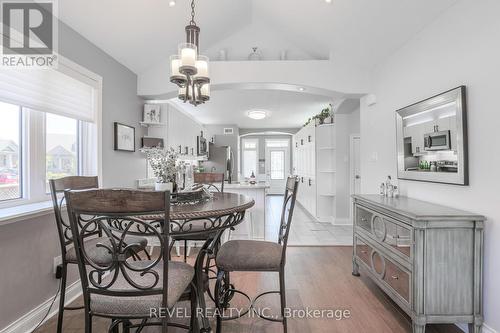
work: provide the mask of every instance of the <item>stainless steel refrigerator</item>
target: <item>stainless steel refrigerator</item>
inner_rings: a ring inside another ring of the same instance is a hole
[[[211,143],[210,142],[209,147],[208,160],[203,162],[203,166],[206,172],[225,173],[225,178],[230,184],[232,180],[234,172],[234,155],[232,151],[230,146],[217,146]]]

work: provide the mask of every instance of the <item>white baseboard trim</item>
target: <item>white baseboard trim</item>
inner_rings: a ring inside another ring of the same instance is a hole
[[[483,324],[482,327],[482,333],[499,333],[497,331],[485,324]],[[460,328],[463,332],[469,333],[468,326],[469,325],[461,323],[455,325]]]
[[[350,218],[335,218],[333,222],[332,221],[332,225],[337,226],[352,226],[352,224]]]
[[[0,333],[22,333],[31,332],[42,319],[49,309],[49,307],[52,302],[54,296],[53,296],[26,314],[16,320],[1,330]],[[79,280],[66,287],[66,306],[79,297],[82,293],[80,281]],[[49,314],[45,319],[44,322],[48,320],[53,316],[58,314],[59,302],[60,293],[54,302]]]

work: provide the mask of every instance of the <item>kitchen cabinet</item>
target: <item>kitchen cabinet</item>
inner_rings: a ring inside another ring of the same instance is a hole
[[[230,239],[242,239],[265,240],[266,220],[266,205],[265,201],[266,195],[269,185],[265,183],[259,183],[255,185],[235,183],[231,184],[225,184],[224,188],[224,192],[229,193],[234,193],[244,195],[253,198],[255,202],[254,206],[246,211],[244,220],[236,226],[234,231],[231,232]]]
[[[297,200],[304,209],[317,220],[323,222],[333,222],[335,218],[335,177],[336,173],[335,124],[318,125],[310,124],[301,129],[293,138],[294,146],[294,153],[293,166],[294,174],[299,177],[299,188],[297,196]]]
[[[166,137],[166,146],[173,148],[183,156],[180,157],[189,158],[197,158],[197,136],[199,136],[203,130],[203,126],[184,114],[169,105],[167,108],[167,131],[165,135]]]

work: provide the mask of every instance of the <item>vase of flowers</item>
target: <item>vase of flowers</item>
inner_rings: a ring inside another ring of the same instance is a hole
[[[178,159],[178,153],[172,148],[166,149],[156,147],[144,149],[143,150],[150,165],[156,179],[155,188],[156,191],[169,191],[172,193],[176,192],[177,188],[176,180],[179,169],[177,161]]]

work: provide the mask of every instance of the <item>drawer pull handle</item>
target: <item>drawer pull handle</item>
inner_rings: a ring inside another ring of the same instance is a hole
[[[398,280],[399,278],[400,277],[396,275],[392,275],[391,278],[394,280]]]

